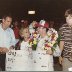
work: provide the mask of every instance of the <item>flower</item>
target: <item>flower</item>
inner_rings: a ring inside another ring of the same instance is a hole
[[[60,40],[57,38],[59,37],[57,31],[55,29],[51,28],[50,27],[47,33],[48,39],[46,41],[45,39],[44,50],[48,50],[50,47],[52,50],[56,50],[54,48],[58,45],[58,41],[56,40]]]
[[[31,49],[36,50],[37,45],[38,41],[38,36],[37,32],[33,32],[35,33],[32,33],[31,38],[29,40],[29,45],[33,48]]]

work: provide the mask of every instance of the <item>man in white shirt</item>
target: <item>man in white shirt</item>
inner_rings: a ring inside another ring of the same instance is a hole
[[[15,38],[13,30],[10,28],[8,27],[10,26],[12,21],[12,17],[9,15],[4,15],[2,19],[2,23],[0,25],[0,64],[3,71],[5,70],[5,62],[6,52],[10,51],[9,50],[9,49],[13,49],[15,45]]]

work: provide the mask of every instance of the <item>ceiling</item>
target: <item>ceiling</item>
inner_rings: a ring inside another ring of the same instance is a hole
[[[2,16],[3,15],[7,12],[9,12],[16,18],[21,19],[25,18],[26,19],[32,19],[30,20],[37,19],[37,20],[44,19],[53,19],[51,20],[56,19],[64,18],[64,13],[66,9],[71,8],[72,8],[72,0],[0,0],[0,19]],[[29,10],[35,10],[36,12],[36,14],[34,15],[28,15],[27,12]]]

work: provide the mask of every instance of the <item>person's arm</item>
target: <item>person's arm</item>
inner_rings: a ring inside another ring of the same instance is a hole
[[[60,45],[59,45],[61,52],[61,54],[64,48],[64,41],[60,41]],[[59,58],[59,63],[62,64],[62,61],[63,59],[61,55]]]
[[[20,50],[21,42],[20,40],[15,46],[15,50]]]
[[[62,26],[59,30],[59,32],[58,32],[61,37],[59,45],[60,51],[61,49],[61,55],[62,53],[62,52],[64,48],[64,43],[65,39],[64,34],[64,28],[66,27]],[[59,59],[59,63],[62,64],[62,60],[63,60],[62,56],[60,56]]]
[[[60,41],[59,48],[60,46],[61,53],[63,51],[64,47],[64,41]]]
[[[47,54],[48,54],[52,55],[53,53],[53,51],[51,49],[51,48],[47,50],[46,53]]]
[[[13,30],[11,30],[11,44],[10,49],[14,49],[16,42],[15,36]]]

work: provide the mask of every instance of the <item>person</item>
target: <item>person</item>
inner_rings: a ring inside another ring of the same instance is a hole
[[[54,28],[54,21],[50,21],[50,28]]]
[[[11,25],[12,19],[11,15],[7,14],[9,15],[4,15],[2,19],[2,23],[0,25],[0,64],[2,71],[5,71],[5,62],[6,54],[9,50],[14,48],[15,44],[15,38],[13,30],[9,27]]]
[[[33,21],[29,26],[29,28],[30,34],[31,34],[35,32],[37,28],[36,27],[38,26],[35,26],[39,23],[37,21]]]
[[[14,22],[14,26],[13,30],[15,35],[16,43],[19,41],[19,30],[18,21],[16,21]]]
[[[23,57],[24,56],[23,60],[24,58],[23,64],[24,62],[23,69],[22,67],[16,70],[19,71],[17,70],[26,71],[31,71],[32,69],[31,70],[32,66],[32,63],[30,62],[32,55],[31,57],[32,53],[32,49],[30,45],[29,46],[30,34],[28,26],[25,26],[21,28],[20,31],[21,33],[19,34],[23,36],[20,36],[24,39],[20,41],[19,42],[19,47],[17,47],[18,49],[16,50],[22,50],[24,53]]]
[[[21,27],[24,27],[25,25],[25,27],[29,25],[28,22],[28,20],[21,20]]]
[[[38,32],[40,35],[40,37],[39,37],[37,46],[35,54],[35,61],[34,59],[35,64],[34,71],[53,71],[54,70],[53,67],[53,54],[52,56],[53,53],[51,49],[51,48],[47,50],[44,49],[45,40],[49,39],[48,38],[47,33],[49,26],[48,22],[44,21],[46,20],[41,20],[37,26],[38,26]]]
[[[61,55],[59,58],[59,61],[60,63],[63,67],[63,71],[68,71],[69,68],[72,67],[72,9],[68,9],[68,11],[67,9],[65,13],[66,23],[62,25],[62,26],[59,30],[59,34],[61,35],[60,44],[60,49],[62,54]]]

